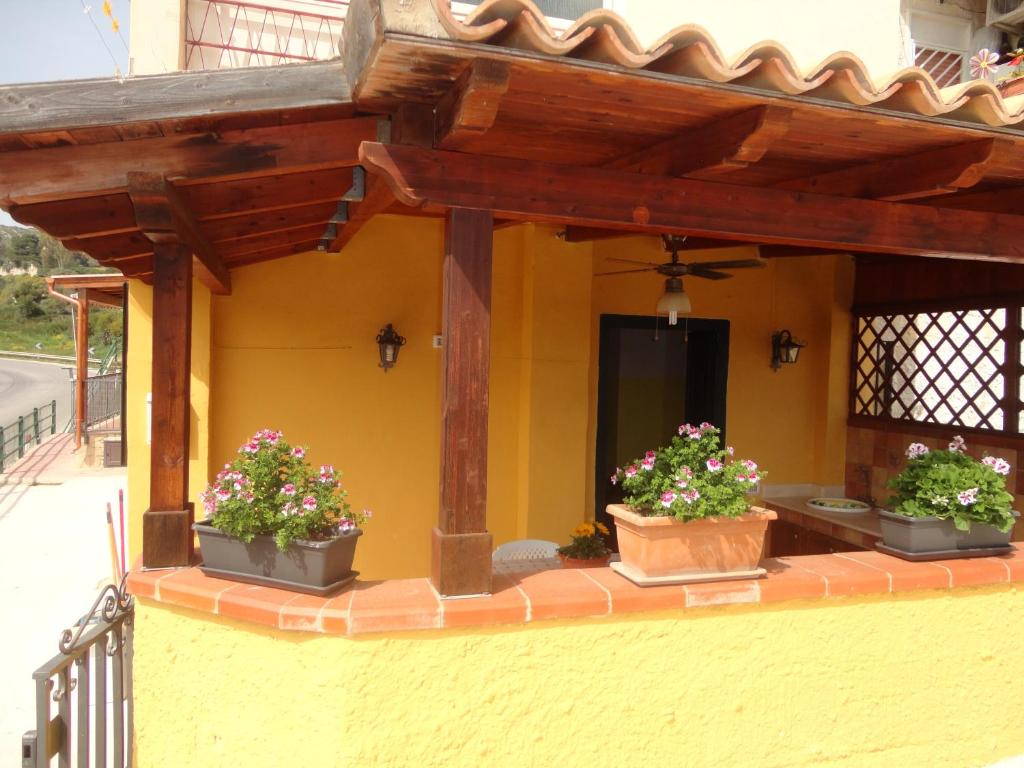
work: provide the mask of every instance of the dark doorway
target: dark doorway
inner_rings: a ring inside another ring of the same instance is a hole
[[[725,432],[729,329],[729,321],[722,320],[682,319],[677,326],[666,326],[662,320],[655,340],[654,318],[618,315],[601,315],[600,334],[595,499],[597,520],[605,523],[614,534],[614,526],[604,507],[622,500],[621,487],[610,484],[610,477],[617,467],[670,440],[680,424],[710,422]]]

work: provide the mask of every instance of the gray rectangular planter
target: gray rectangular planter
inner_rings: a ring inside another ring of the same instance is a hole
[[[884,551],[912,556],[917,559],[931,555],[944,558],[997,554],[1009,550],[1011,531],[1003,532],[993,526],[974,523],[969,532],[957,530],[952,520],[931,517],[921,518],[904,517],[885,510],[878,510]]]
[[[296,540],[284,551],[279,551],[272,536],[256,536],[250,544],[220,531],[205,520],[192,525],[198,535],[203,559],[201,570],[208,575],[313,594],[322,595],[335,591],[352,581],[356,575],[352,568],[357,539],[363,532],[357,529],[326,541],[310,541]]]

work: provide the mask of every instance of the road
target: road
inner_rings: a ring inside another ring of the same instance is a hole
[[[31,414],[34,407],[40,407],[53,401],[57,400],[57,431],[62,430],[71,416],[71,387],[69,375],[62,365],[0,359],[0,426],[7,426],[17,421],[18,417]]]

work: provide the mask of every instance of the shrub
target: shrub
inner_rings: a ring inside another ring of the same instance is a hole
[[[571,534],[572,539],[570,544],[558,548],[558,553],[569,558],[585,560],[606,557],[610,552],[603,537],[609,535],[608,528],[599,522],[585,522],[576,527]]]
[[[621,482],[626,494],[624,500],[640,514],[650,516],[671,516],[684,521],[716,516],[738,517],[749,509],[747,495],[765,475],[752,460],[733,461],[733,448],[721,448],[719,429],[706,422],[696,427],[689,424],[681,425],[669,445],[647,452],[644,457],[633,461],[623,469],[617,469],[611,479],[613,483]]]
[[[894,513],[914,518],[931,517],[952,520],[958,530],[968,531],[972,522],[989,524],[1005,532],[1012,527],[1014,520],[1011,509],[1013,497],[1005,488],[1005,477],[1010,473],[1010,464],[1003,459],[988,456],[979,461],[966,455],[964,440],[958,436],[949,444],[949,450],[931,451],[921,443],[912,443],[907,450],[908,463],[899,475],[890,479],[888,485],[896,493],[886,501]]]
[[[291,447],[280,432],[264,429],[240,448],[236,459],[225,467],[200,497],[211,525],[246,542],[251,542],[256,535],[273,536],[279,549],[284,550],[292,540],[325,540],[354,530],[362,525],[370,515],[369,511],[353,512],[346,499],[347,493],[341,486],[340,475],[331,465],[323,465],[317,471],[305,460],[305,447]]]

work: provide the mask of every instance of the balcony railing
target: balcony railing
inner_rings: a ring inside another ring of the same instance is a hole
[[[271,5],[231,0],[188,0],[185,29],[186,69],[193,70],[272,65],[333,58],[337,54],[343,22],[350,0],[282,0]]]

